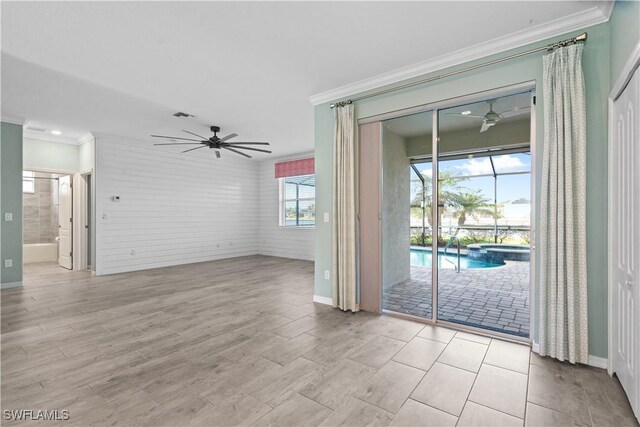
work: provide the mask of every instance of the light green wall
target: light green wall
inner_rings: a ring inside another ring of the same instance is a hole
[[[585,46],[583,59],[587,97],[587,236],[590,354],[601,357],[607,357],[607,254],[606,250],[607,150],[607,118],[606,101],[609,90],[610,30],[606,23],[588,28],[589,39]],[[536,165],[536,188],[540,188],[543,130],[542,53],[527,56],[413,88],[406,89],[361,101],[356,103],[356,117],[361,118],[496,88],[529,81],[537,82],[536,156],[539,160]],[[316,195],[318,212],[331,211],[332,195],[331,177],[332,168],[333,114],[327,103],[315,107]],[[316,260],[315,295],[331,297],[331,283],[321,276],[325,268],[331,270],[331,223],[318,223],[316,227]],[[581,32],[572,33],[503,53],[500,57],[574,36]],[[465,68],[477,62],[464,64]]]
[[[84,172],[95,169],[95,141],[96,140],[92,139],[78,146],[78,172]]]
[[[640,40],[640,1],[616,1],[612,13],[610,20],[611,38],[611,85],[613,85],[626,61],[633,50]]]
[[[79,149],[77,145],[54,142],[28,138],[24,138],[24,170],[37,169],[51,171],[75,172],[79,170]]]
[[[22,141],[22,126],[2,122],[0,136],[1,201],[0,206],[1,213],[0,224],[1,241],[0,245],[1,255],[0,284],[22,282],[22,219],[23,215],[22,200],[22,162],[23,158]],[[4,264],[5,259],[12,259],[13,267],[5,269]],[[13,218],[12,222],[4,221],[5,213],[13,213]]]

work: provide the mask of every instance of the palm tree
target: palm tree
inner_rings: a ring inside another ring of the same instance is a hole
[[[421,185],[417,185],[412,188],[411,208],[422,208],[422,202],[424,205],[426,214],[425,216],[429,226],[432,226],[432,192],[431,188],[432,176],[429,174],[421,174],[424,180],[424,193]],[[466,178],[461,179],[454,176],[451,173],[441,170],[439,180],[441,198],[446,198],[450,192],[457,189],[457,185],[458,183],[466,180]]]
[[[486,215],[493,216],[495,213],[492,207],[491,200],[483,196],[480,189],[475,191],[453,192],[447,192],[445,198],[454,209],[454,217],[457,217],[457,228],[454,234],[456,237],[461,228],[465,223],[468,217],[476,218],[479,215]]]

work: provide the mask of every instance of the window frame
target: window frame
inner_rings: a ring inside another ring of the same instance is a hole
[[[295,175],[282,177],[278,178],[279,182],[279,227],[296,228],[301,228],[306,229],[315,228],[316,221],[315,200],[315,174],[307,174],[303,175]],[[286,198],[286,189],[287,179],[299,177],[303,177],[305,176],[314,176],[314,197],[300,197],[300,191],[299,186],[303,184],[296,184],[296,198]],[[300,202],[313,202],[314,206],[314,219],[313,224],[300,224]],[[296,210],[296,224],[287,224],[286,213],[286,205],[291,202],[295,202]]]
[[[23,171],[23,182],[22,193],[25,194],[35,194],[35,172],[29,171]],[[33,190],[29,190],[25,189],[25,184],[29,182]]]

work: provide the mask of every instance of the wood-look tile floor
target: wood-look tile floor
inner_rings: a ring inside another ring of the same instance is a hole
[[[394,425],[398,426],[499,425],[637,425],[619,383],[600,369],[564,364],[531,354],[528,347],[390,317],[347,313],[311,302],[313,290],[313,262],[256,256],[99,277],[82,272],[69,272],[50,264],[30,265],[25,269],[25,288],[2,291],[1,310],[1,405],[3,410],[29,410],[69,410],[69,421],[18,423],[3,420],[3,424],[148,425]]]

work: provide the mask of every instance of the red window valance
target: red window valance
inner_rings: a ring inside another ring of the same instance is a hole
[[[275,177],[277,178],[293,176],[315,174],[314,158],[308,158],[306,159],[302,159],[275,163]]]

